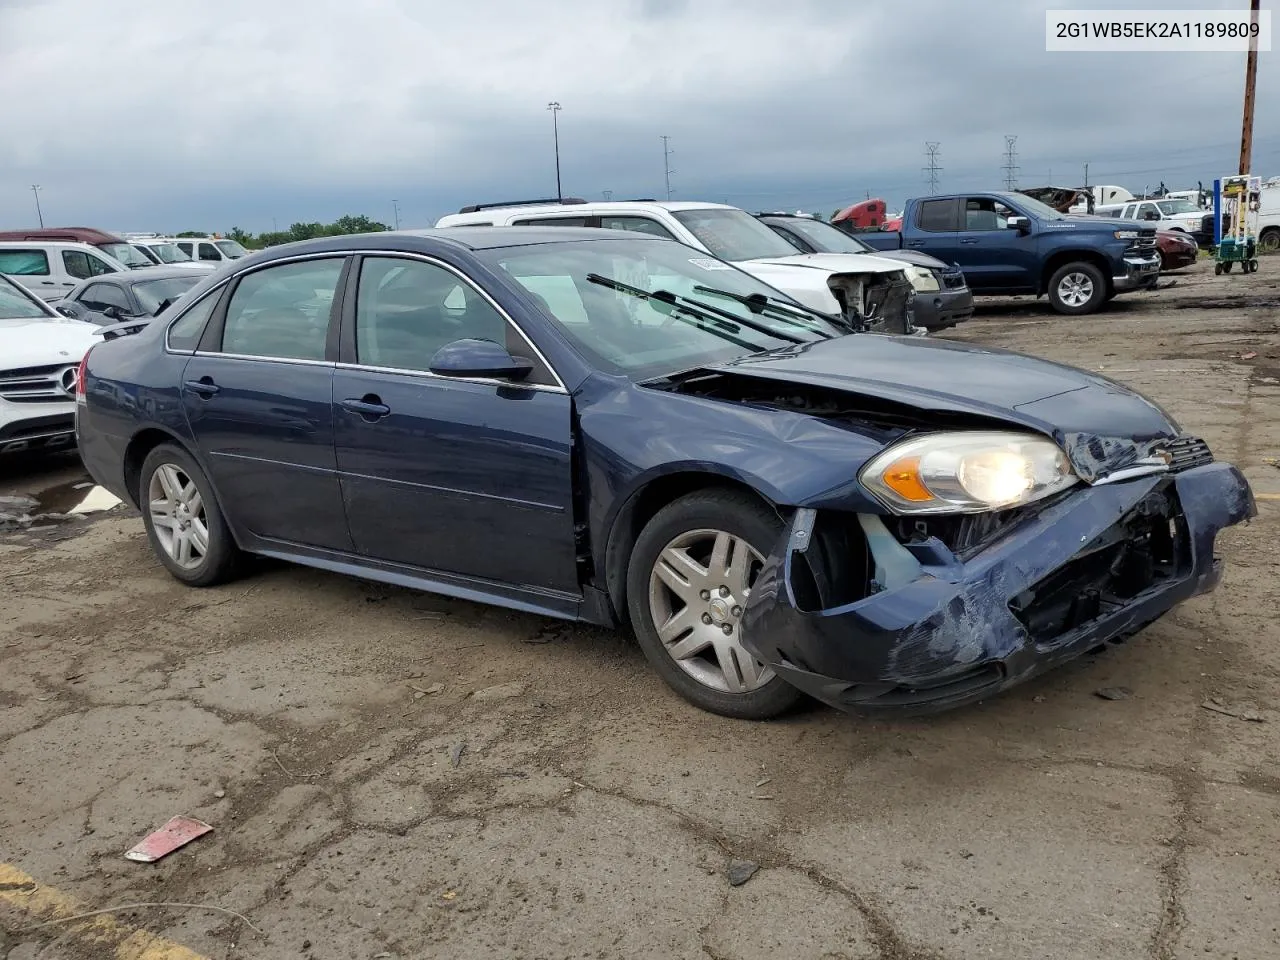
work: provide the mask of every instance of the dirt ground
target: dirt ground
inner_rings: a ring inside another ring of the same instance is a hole
[[[1280,957],[1280,645],[1276,540],[1280,525],[1280,406],[1280,258],[1253,276],[1215,277],[1203,261],[1162,291],[1121,298],[1099,316],[1069,320],[1028,299],[987,303],[955,338],[1017,349],[1103,372],[1146,392],[1248,474],[1260,496],[1258,519],[1223,536],[1228,572],[1219,592],[1185,604],[1133,640],[973,708],[926,720],[862,721],[816,706],[775,724],[740,723],[701,713],[667,692],[632,645],[616,634],[268,563],[242,581],[204,592],[180,587],[150,556],[139,518],[125,509],[0,537],[0,958],[73,958],[686,958],[1240,958]],[[75,459],[0,466],[0,494],[45,492],[63,508],[79,475]],[[177,813],[204,819],[215,831],[152,866],[125,860],[123,851]],[[141,901],[189,905],[143,907],[31,930],[39,922]],[[729,884],[731,858],[759,865],[746,884]],[[1121,700],[1098,697],[1108,687],[1132,691]]]

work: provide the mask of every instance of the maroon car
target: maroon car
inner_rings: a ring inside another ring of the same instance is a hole
[[[1161,261],[1161,272],[1181,269],[1194,263],[1198,256],[1198,246],[1195,240],[1187,234],[1177,230],[1157,230],[1156,235]]]

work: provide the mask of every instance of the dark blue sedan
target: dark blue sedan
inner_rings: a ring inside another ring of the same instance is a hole
[[[731,266],[669,240],[568,228],[464,228],[319,239],[265,250],[211,275],[139,332],[97,345],[82,364],[77,429],[83,459],[98,482],[140,508],[154,553],[175,577],[196,587],[225,581],[249,553],[553,616],[629,627],[663,680],[696,705],[727,715],[763,719],[787,710],[804,692],[846,710],[937,709],[979,699],[1107,641],[1131,635],[1186,598],[1216,586],[1215,535],[1255,513],[1247,481],[1149,400],[1099,375],[1003,351],[848,331]]]

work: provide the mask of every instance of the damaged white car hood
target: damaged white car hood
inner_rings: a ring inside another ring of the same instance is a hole
[[[832,254],[817,253],[737,261],[736,266],[772,286],[789,294],[808,307],[829,313],[840,314],[840,305],[829,286],[829,278],[835,275],[859,275],[863,276],[902,273],[907,265],[901,262],[866,254]]]
[[[0,319],[0,370],[47,366],[63,364],[78,365],[89,348],[100,341],[99,328],[93,324],[68,318]]]

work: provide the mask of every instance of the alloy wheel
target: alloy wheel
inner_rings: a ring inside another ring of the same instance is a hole
[[[748,653],[740,642],[742,612],[764,559],[746,540],[720,530],[700,529],[681,533],[663,548],[651,571],[649,593],[650,611],[657,634],[669,656],[691,677],[707,687],[727,693],[742,694],[757,690],[775,678],[772,671]]]
[[[190,570],[200,566],[209,550],[209,531],[203,499],[195,483],[178,465],[163,462],[153,473],[149,482],[148,499],[149,516],[158,541],[169,557],[182,568]]]
[[[1094,285],[1092,280],[1088,275],[1081,272],[1072,272],[1063,277],[1060,281],[1058,287],[1058,296],[1061,302],[1070,307],[1077,308],[1086,305],[1094,294]]]

